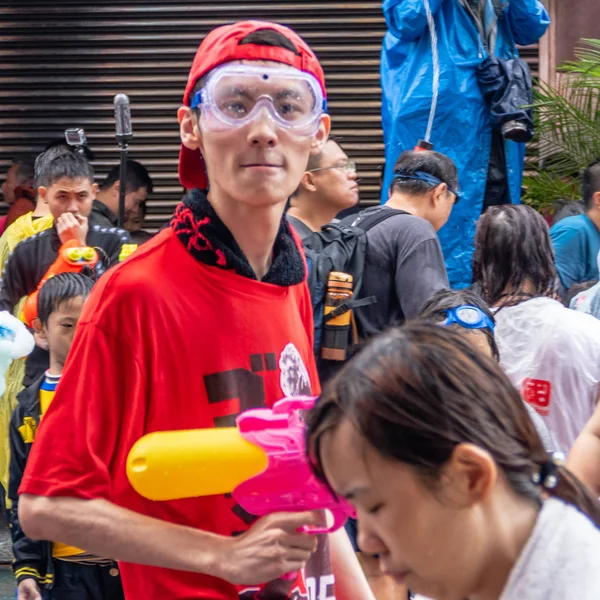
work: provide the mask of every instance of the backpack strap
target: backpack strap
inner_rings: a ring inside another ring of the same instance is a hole
[[[366,232],[378,224],[395,215],[402,214],[411,214],[406,211],[398,209],[387,208],[385,207],[381,210],[377,211],[372,214],[365,217],[360,217],[352,223],[353,226],[361,229]]]
[[[347,312],[356,308],[373,304],[377,303],[377,299],[375,295],[373,295],[368,297],[360,299],[354,299],[344,303],[338,306],[326,315],[324,317],[324,324],[335,318]]]

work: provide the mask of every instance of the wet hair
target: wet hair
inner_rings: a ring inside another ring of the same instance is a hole
[[[307,417],[307,449],[316,474],[325,480],[320,449],[324,435],[333,432],[347,419],[370,446],[386,459],[410,465],[432,491],[436,490],[444,467],[457,446],[465,443],[477,446],[489,454],[513,491],[520,496],[540,504],[543,491],[575,506],[600,526],[600,505],[591,492],[564,467],[556,467],[557,485],[552,489],[541,488],[533,479],[548,467],[549,457],[517,390],[496,362],[478,351],[457,332],[437,325],[413,322],[390,330],[374,338],[325,385],[322,395]]]
[[[92,184],[94,181],[94,170],[85,157],[81,154],[62,146],[56,146],[42,153],[36,158],[35,165],[35,179],[36,187],[43,186],[47,188],[51,186],[62,178],[75,179],[88,179]]]
[[[126,189],[126,193],[131,193],[136,191],[143,186],[147,191],[150,194],[153,190],[153,182],[146,168],[139,162],[131,159],[127,160],[125,185]],[[103,191],[111,188],[115,182],[119,181],[120,173],[120,166],[118,165],[110,170],[100,187]]]
[[[413,174],[419,170],[434,176],[451,188],[458,190],[458,173],[455,164],[448,156],[434,151],[417,151],[409,150],[403,152],[398,159],[394,167],[394,174],[401,172],[408,174]],[[422,181],[410,179],[394,179],[390,187],[390,193],[399,192],[413,196],[425,194],[433,189],[431,185]]]
[[[583,202],[585,206],[586,211],[590,210],[593,206],[593,197],[596,192],[600,192],[600,158],[588,165],[588,166],[584,171],[581,178],[581,190]]]
[[[570,307],[572,300],[580,293],[588,290],[597,284],[598,284],[598,280],[589,280],[584,282],[573,284],[568,290],[564,296],[563,302],[566,307]]]
[[[34,174],[35,156],[31,155],[22,155],[14,158],[11,165],[17,167],[15,173],[17,186],[33,188],[34,182]]]
[[[525,205],[503,205],[490,207],[480,218],[477,226],[473,259],[473,282],[480,285],[483,299],[491,306],[502,305],[501,301],[508,287],[518,296],[526,282],[530,282],[534,289],[533,296],[542,296],[557,297],[558,282],[551,242],[547,225],[540,213]]]
[[[463,305],[471,305],[479,308],[495,325],[495,319],[493,314],[483,299],[476,293],[467,289],[462,290],[440,290],[432,296],[422,308],[418,316],[418,319],[435,324],[438,324],[446,320],[448,311]],[[488,328],[477,330],[470,330],[463,328],[460,325],[454,324],[449,326],[457,331],[482,331],[486,336],[493,356],[498,362],[500,358],[499,351],[495,338],[494,332]]]
[[[552,226],[565,218],[581,214],[585,212],[585,207],[583,203],[578,201],[560,200],[554,204],[554,212],[552,216]]]
[[[264,28],[252,32],[243,38],[238,45],[245,45],[250,44],[283,48],[291,51],[295,54],[299,56],[300,54],[294,43],[281,33],[272,29]],[[203,75],[194,86],[193,90],[189,96],[190,100],[203,88],[210,73],[210,72]]]
[[[47,325],[50,315],[54,312],[65,302],[78,297],[87,298],[94,284],[94,280],[87,276],[80,273],[65,272],[50,278],[41,288],[38,295],[38,317],[43,325]]]
[[[68,144],[64,136],[52,139],[46,146],[44,152],[52,148],[61,147],[69,150],[73,152],[75,151],[75,147]],[[95,160],[95,155],[87,144],[87,142],[80,146],[81,151],[87,160],[91,162]]]

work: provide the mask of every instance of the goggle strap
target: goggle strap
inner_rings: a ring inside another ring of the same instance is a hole
[[[394,180],[403,179],[407,179],[421,181],[435,187],[443,183],[445,183],[435,176],[432,175],[432,174],[421,171],[416,171],[413,173],[409,173],[401,171],[394,173]],[[452,188],[446,184],[449,191],[454,194],[458,197],[460,197],[460,193]]]

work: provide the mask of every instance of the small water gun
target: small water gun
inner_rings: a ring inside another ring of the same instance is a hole
[[[23,307],[21,319],[27,326],[32,327],[33,320],[37,317],[38,311],[37,302],[39,291],[44,284],[51,278],[61,273],[68,272],[81,272],[85,266],[92,268],[97,264],[99,258],[95,249],[91,247],[81,247],[76,240],[69,240],[60,247],[57,258],[44,275],[38,285],[36,291],[29,295]]]
[[[0,397],[4,394],[6,387],[5,374],[12,360],[25,357],[30,354],[34,347],[34,338],[26,328],[22,321],[13,316],[7,311],[0,311]]]
[[[142,496],[151,500],[162,501],[230,493],[243,509],[257,517],[276,512],[296,512],[310,510],[327,510],[333,517],[332,526],[318,528],[306,527],[301,530],[306,533],[329,533],[343,526],[348,516],[354,516],[354,509],[342,498],[338,498],[314,475],[306,458],[304,437],[305,429],[300,412],[312,408],[316,399],[310,397],[294,397],[281,400],[270,409],[266,408],[248,410],[239,415],[236,421],[237,427],[151,433],[138,440],[131,449],[127,462],[127,474],[132,487]]]

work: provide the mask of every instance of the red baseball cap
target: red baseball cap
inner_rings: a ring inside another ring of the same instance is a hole
[[[201,43],[193,61],[183,99],[184,105],[190,106],[192,92],[199,79],[216,67],[224,63],[236,60],[266,60],[280,62],[311,74],[319,81],[325,98],[326,95],[324,72],[316,56],[305,41],[291,29],[279,24],[263,21],[244,21],[220,27],[210,32]],[[205,189],[208,185],[206,170],[200,151],[188,149],[182,143],[179,158],[179,176],[181,184],[186,188],[196,188]],[[239,44],[245,37],[254,32],[266,29],[273,30],[285,36],[297,48],[297,53],[285,48],[249,43]]]

